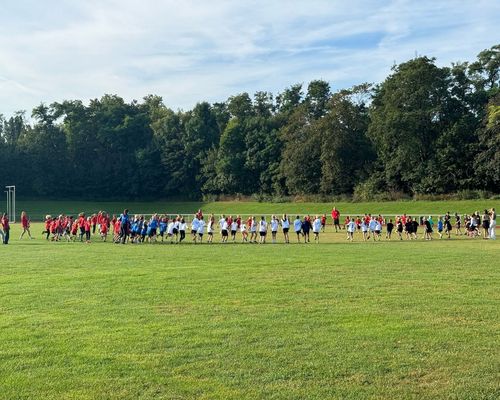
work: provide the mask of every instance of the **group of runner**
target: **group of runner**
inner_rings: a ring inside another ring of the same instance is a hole
[[[110,235],[114,243],[127,243],[162,242],[179,243],[190,241],[196,244],[205,242],[213,244],[215,232],[220,233],[220,242],[266,243],[269,236],[272,243],[277,243],[278,233],[282,233],[285,244],[291,241],[308,243],[312,240],[319,243],[321,233],[325,231],[327,223],[326,215],[288,217],[287,213],[280,216],[273,215],[268,221],[265,216],[259,218],[252,216],[245,218],[222,215],[216,219],[214,213],[205,217],[200,209],[189,221],[180,215],[173,217],[166,215],[153,214],[149,219],[142,215],[130,215],[127,209],[120,216],[110,215],[103,211],[87,216],[82,212],[76,217],[61,215],[55,217],[46,215],[44,233],[46,240],[59,241],[80,241],[90,243],[92,236],[97,235],[105,242]],[[361,216],[352,217],[348,216],[340,224],[340,212],[334,207],[331,215],[335,232],[346,231],[346,240],[353,241],[356,235],[360,234],[363,241],[379,241],[383,238],[390,240],[394,237],[400,240],[418,240],[420,231],[424,240],[433,240],[435,230],[440,238],[451,238],[451,234],[488,239],[495,239],[496,213],[494,208],[463,216],[456,213],[452,215],[448,212],[434,221],[432,216],[416,218],[404,214],[388,220],[381,215],[365,214]],[[32,239],[29,219],[23,210],[21,217],[22,232],[20,239],[26,234]],[[8,243],[10,227],[5,213],[1,221],[2,228],[0,232],[4,243]]]

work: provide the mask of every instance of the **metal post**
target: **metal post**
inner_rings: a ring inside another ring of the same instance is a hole
[[[13,186],[13,201],[12,199],[13,207],[13,215],[12,222],[15,223],[16,221],[16,195],[15,186]]]
[[[10,219],[10,190],[6,190],[5,193],[6,193],[7,211],[6,209],[7,215]]]
[[[7,196],[7,214],[10,221],[14,223],[15,221],[15,212],[16,214],[15,205],[15,185],[9,185],[11,186],[6,186],[7,192],[6,190]]]

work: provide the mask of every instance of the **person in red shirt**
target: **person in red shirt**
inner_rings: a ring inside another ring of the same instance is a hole
[[[50,235],[50,229],[52,218],[50,215],[46,215],[45,220],[45,229],[46,230],[42,231],[42,235],[45,234],[46,234],[46,240],[48,240]]]
[[[21,226],[23,230],[23,231],[20,236],[20,240],[22,239],[25,233],[27,233],[30,239],[33,239],[30,232],[30,222],[25,211],[22,211],[21,214]]]
[[[331,215],[332,215],[333,223],[335,229],[335,233],[336,232],[341,229],[339,221],[340,219],[340,212],[335,208],[337,207],[333,207]]]
[[[78,231],[78,220],[74,220],[71,226],[71,238],[74,242],[76,239],[76,238]]]
[[[84,213],[80,213],[78,219],[78,224],[80,231],[80,241],[83,241],[83,237],[85,234],[85,222],[86,220],[85,215]]]
[[[10,226],[8,217],[6,213],[4,213],[1,219],[1,223],[3,232],[3,244],[8,244],[10,235]]]
[[[58,239],[57,235],[58,225],[58,219],[54,217],[51,222],[50,227],[50,232],[52,235],[52,239],[50,240],[57,241]]]
[[[91,230],[92,224],[92,219],[93,218],[89,217],[84,221],[84,228],[86,239],[86,243],[90,243]]]
[[[91,218],[92,232],[92,234],[95,234],[97,222],[97,215],[95,214],[93,214]]]
[[[119,243],[121,228],[121,224],[120,220],[117,219],[116,218],[113,226],[114,230],[114,241],[118,243]]]
[[[101,237],[103,241],[106,241],[108,231],[108,227],[107,222],[105,223],[101,223],[100,226],[100,231]]]
[[[324,213],[321,218],[321,231],[324,232],[325,232],[326,222],[326,216]]]

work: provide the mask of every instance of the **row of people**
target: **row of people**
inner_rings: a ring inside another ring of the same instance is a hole
[[[47,215],[45,219],[45,239],[57,241],[64,239],[90,242],[92,234],[98,232],[102,240],[106,241],[109,231],[113,230],[113,240],[120,243],[165,240],[177,243],[184,241],[187,233],[191,232],[191,240],[195,243],[201,243],[206,233],[208,243],[212,243],[215,231],[220,231],[222,243],[235,242],[237,234],[241,234],[241,242],[265,243],[269,231],[273,244],[277,241],[278,230],[282,230],[285,243],[290,243],[289,231],[292,227],[296,235],[297,242],[309,242],[311,231],[315,241],[319,242],[320,233],[325,231],[326,219],[325,215],[313,217],[307,215],[302,218],[298,216],[292,222],[286,214],[280,217],[272,216],[269,223],[263,215],[258,221],[254,216],[244,220],[239,216],[235,217],[222,215],[217,221],[213,214],[205,219],[201,210],[196,213],[189,224],[181,215],[171,219],[165,215],[153,214],[149,219],[137,214],[131,218],[126,210],[118,217],[109,215],[102,211],[90,216],[80,213],[76,219],[71,216],[61,215],[54,217]],[[434,222],[431,216],[420,221],[404,214],[387,221],[382,215],[374,216],[366,214],[362,217],[346,217],[344,224],[348,240],[353,240],[356,232],[362,233],[362,240],[382,240],[382,227],[386,228],[385,238],[390,240],[394,230],[401,241],[404,237],[409,240],[417,239],[418,228],[422,225],[424,232],[423,239],[433,240]],[[482,215],[478,212],[462,217],[456,213],[453,217],[449,212],[437,219],[437,232],[440,238],[444,236],[450,238],[453,231],[453,221],[456,235],[466,234],[471,237],[479,237],[495,239],[496,213],[494,208],[485,211]],[[3,214],[0,233],[4,243],[8,243],[10,227],[7,215]],[[21,214],[22,231],[20,239],[26,234],[31,238],[30,221],[24,210]],[[340,214],[336,214],[335,223],[341,229],[337,221]],[[464,224],[465,232],[461,231]]]

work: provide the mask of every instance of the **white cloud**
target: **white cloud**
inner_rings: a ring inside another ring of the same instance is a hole
[[[243,2],[225,1],[147,1],[119,0],[75,2],[46,1],[6,0],[0,18],[0,112],[9,115],[19,109],[31,110],[36,104],[75,98],[86,100],[108,93],[115,93],[129,100],[153,93],[163,96],[165,103],[173,108],[190,108],[199,100],[220,101],[237,92],[264,90],[276,92],[292,84],[319,78],[330,80],[334,89],[366,81],[377,82],[386,76],[394,62],[402,62],[414,56],[415,52],[437,57],[440,65],[459,60],[472,60],[479,51],[500,42],[496,27],[500,9],[500,2],[493,0],[436,2],[428,0],[418,2],[401,0],[377,2],[367,0],[337,1],[270,1],[259,0]]]

